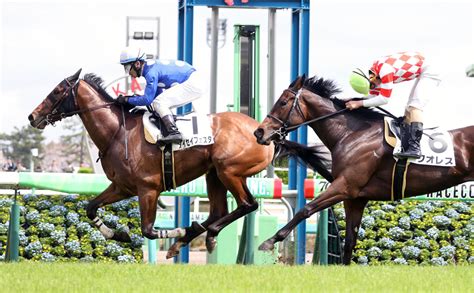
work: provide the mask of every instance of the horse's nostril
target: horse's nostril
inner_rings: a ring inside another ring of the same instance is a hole
[[[28,118],[30,122],[34,120],[33,117],[33,116],[31,113],[28,117]]]
[[[260,138],[263,136],[263,129],[261,128],[259,128],[255,130],[254,133],[255,137],[259,139]]]

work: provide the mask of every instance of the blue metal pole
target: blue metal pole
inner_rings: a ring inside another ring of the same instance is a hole
[[[184,51],[184,60],[191,64],[193,63],[193,34],[194,12],[194,7],[190,5],[186,6],[185,19],[185,28]],[[182,223],[183,227],[190,226],[190,197],[184,197],[182,201]],[[189,245],[182,249],[181,255],[182,257],[182,262],[187,263],[189,262]],[[190,103],[181,107],[182,114],[192,111],[192,104]]]
[[[298,59],[299,53],[298,49],[299,39],[299,14],[297,9],[292,9],[292,20],[291,43],[291,67],[290,74],[291,74],[290,78],[292,82],[297,76],[299,71],[298,68],[299,64]],[[289,159],[289,172],[288,176],[289,184],[289,189],[295,190],[297,185],[296,174],[297,176],[297,167],[296,169],[297,164],[295,159]],[[290,141],[297,141],[298,136],[296,131],[290,132]]]
[[[185,1],[187,0],[180,0],[178,3],[178,38],[177,55],[177,59],[181,60],[183,59],[184,51],[184,32],[185,10]],[[174,221],[175,227],[179,227],[180,223],[179,218],[180,213],[179,212],[181,201],[180,203],[179,197],[175,197],[175,202]],[[178,257],[174,257],[174,262],[177,263],[181,260]]]
[[[185,3],[183,3],[187,0],[180,0],[178,4],[178,48],[177,57],[180,61],[184,59],[184,32],[185,12]]]
[[[178,52],[178,58],[187,62],[191,64],[193,63],[193,35],[194,7],[190,4],[185,6],[184,18],[184,22],[183,27],[178,28],[184,31],[181,39],[182,41],[181,46],[181,51]],[[192,111],[192,102],[181,107],[177,109],[178,114],[184,114]]]
[[[185,61],[192,64],[193,58],[193,29],[194,7],[191,5],[186,5],[184,15],[184,40],[182,49],[184,54],[183,56]],[[190,226],[190,197],[182,197],[180,200],[181,203],[180,208],[180,221],[181,227],[185,227]],[[182,248],[178,258],[181,263],[189,263],[189,245],[183,248]],[[177,109],[177,114],[184,114],[192,110],[192,105],[193,104],[189,103]]]
[[[186,62],[192,63],[192,45],[193,37],[192,39],[193,29],[192,30],[193,22],[193,6],[187,4],[185,0],[181,0],[178,4],[179,15],[178,16],[179,23],[178,24],[178,59],[188,61]],[[190,225],[190,219],[189,215],[190,211],[190,201],[189,197],[183,197],[181,198],[175,197],[175,227],[185,227]],[[182,248],[179,255],[174,258],[174,262],[181,263],[189,263],[189,246],[186,247]],[[192,108],[191,103],[177,109],[177,114],[183,114],[190,111]]]
[[[292,82],[298,75],[299,71],[298,65],[299,67],[299,37],[300,39],[299,30],[299,17],[300,19],[299,10],[297,9],[292,9],[292,20],[291,43],[291,69],[290,74],[291,74],[290,78]]]
[[[158,239],[147,239],[148,249],[148,264],[156,264],[156,251]]]
[[[291,66],[290,75],[291,82],[298,76],[299,68],[299,52],[298,48],[299,42],[299,14],[298,9],[292,9],[292,20],[291,43]],[[297,164],[296,159],[289,159],[289,171],[288,175],[289,185],[289,189],[297,190]],[[297,130],[290,133],[290,141],[298,141],[298,134]],[[295,239],[295,250],[298,250],[298,239]],[[294,205],[296,211],[297,202],[293,202],[293,207]],[[295,263],[297,263],[296,258],[295,259]]]
[[[309,9],[302,9],[300,12],[300,27],[299,50],[299,75],[308,74],[309,46]],[[295,260],[296,264],[305,264],[306,246],[306,221],[302,221],[297,227],[297,235],[296,256]],[[304,181],[307,175],[307,169],[306,165],[299,165],[297,171],[297,188],[298,192],[296,206],[296,210],[302,210],[306,203],[304,195]],[[298,129],[298,143],[306,145],[307,143],[307,126],[303,126]]]
[[[300,37],[299,24],[300,15],[299,13],[299,9],[292,9],[292,20],[291,43],[291,69],[290,73],[292,82],[298,75],[299,71],[299,41]],[[290,159],[289,164],[289,189],[293,189],[296,190],[298,184],[297,180],[297,176],[298,172],[297,163],[295,159]],[[294,141],[298,141],[299,131],[294,131],[290,133],[290,140]],[[300,242],[297,236],[295,239],[295,252],[296,256],[300,248]],[[296,198],[296,202],[293,202],[293,205],[297,211],[298,209],[298,204]],[[299,263],[297,258],[295,257],[295,264]]]
[[[296,264],[305,264],[306,238],[306,219],[297,226],[296,231],[297,238],[296,239],[296,255],[295,260]],[[304,195],[304,181],[307,175],[306,164],[300,164],[297,168],[297,191],[296,210],[299,211],[305,206],[306,202]],[[302,144],[307,144],[307,127],[303,126],[298,129],[298,142]]]

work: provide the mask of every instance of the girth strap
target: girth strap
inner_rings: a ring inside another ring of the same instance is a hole
[[[392,201],[404,199],[405,196],[404,196],[406,184],[406,174],[408,169],[409,163],[407,159],[398,159],[395,164],[394,167],[392,175],[392,179],[391,198]]]
[[[175,176],[174,167],[174,155],[172,147],[172,144],[167,144],[162,151],[162,163],[163,185],[165,190],[168,191],[176,188]]]

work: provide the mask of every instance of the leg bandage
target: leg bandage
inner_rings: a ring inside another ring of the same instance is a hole
[[[106,239],[111,239],[114,235],[114,231],[108,227],[102,222],[100,218],[96,217],[93,221],[95,226],[97,227],[102,234]]]
[[[185,236],[186,234],[186,233],[185,229],[181,228],[175,228],[177,229],[169,230],[158,230],[158,238],[162,239],[169,238],[180,238]]]

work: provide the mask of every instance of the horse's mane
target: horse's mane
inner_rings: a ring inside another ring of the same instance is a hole
[[[337,85],[334,81],[320,77],[314,76],[314,77],[306,79],[304,82],[303,87],[320,96],[325,98],[329,98],[336,94],[341,92],[342,91]]]
[[[320,77],[315,76],[305,80],[303,86],[305,88],[319,96],[331,100],[336,106],[336,107],[341,109],[346,107],[345,105],[346,101],[337,98],[335,95],[343,91],[338,86],[334,81]],[[358,118],[362,120],[381,120],[385,115],[377,111],[370,108],[362,107],[354,111],[348,112],[350,113],[359,116]],[[355,98],[352,100],[360,100],[360,98]]]
[[[96,90],[101,95],[109,102],[113,102],[116,100],[111,96],[110,96],[104,88],[103,85],[104,82],[101,77],[98,76],[93,73],[87,73],[86,75],[85,73],[83,80],[86,82]]]

